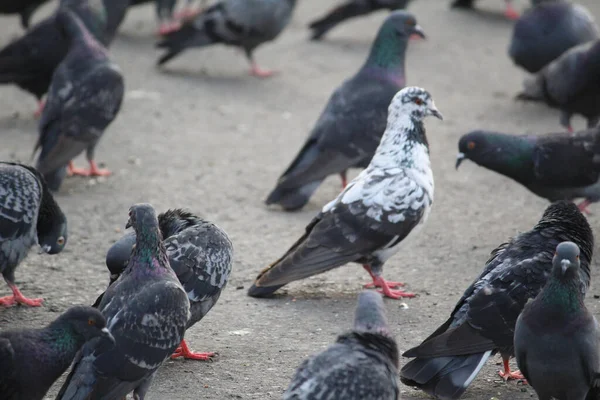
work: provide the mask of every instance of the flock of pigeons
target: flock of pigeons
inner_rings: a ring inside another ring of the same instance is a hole
[[[533,75],[517,99],[542,101],[561,110],[561,123],[569,132],[538,136],[475,131],[461,137],[456,168],[466,159],[510,177],[551,202],[534,228],[496,247],[481,274],[464,293],[448,319],[420,345],[402,354],[411,360],[399,370],[399,350],[386,320],[382,296],[370,290],[359,295],[353,330],[340,336],[333,346],[301,363],[283,399],[399,399],[399,380],[441,399],[459,399],[491,355],[499,352],[504,361],[503,378],[527,379],[541,400],[591,400],[600,398],[600,329],[584,305],[594,244],[592,231],[582,211],[600,199],[600,40],[595,20],[584,7],[564,0],[532,0],[532,7],[520,17],[507,0],[506,16],[516,21],[508,55]],[[344,190],[323,208],[292,247],[258,275],[247,294],[267,298],[284,285],[353,262],[362,264],[381,294],[396,299],[415,295],[400,289],[405,284],[383,279],[383,266],[407,236],[426,221],[433,201],[434,185],[424,121],[429,116],[443,119],[427,89],[405,86],[405,55],[410,38],[426,36],[413,15],[401,10],[391,12],[379,30],[364,65],[333,93],[308,138],[265,201],[291,211],[303,207],[327,175],[340,174]],[[209,361],[215,353],[192,352],[184,339],[185,331],[203,318],[216,303],[231,274],[233,246],[224,230],[183,209],[171,209],[159,214],[148,203],[131,206],[126,228],[133,228],[107,251],[110,284],[91,307],[72,307],[45,328],[0,332],[0,399],[42,399],[54,382],[73,365],[56,399],[121,399],[131,393],[143,400],[159,367],[169,356]],[[0,83],[14,83],[41,100],[36,166],[0,161],[0,271],[14,294],[0,298],[0,305],[40,306],[43,300],[26,298],[15,284],[14,270],[37,242],[47,254],[61,253],[68,240],[67,218],[53,197],[67,175],[110,175],[94,162],[94,148],[105,130],[117,116],[124,96],[124,77],[107,50],[129,7],[148,1],[109,0],[61,0],[56,12],[0,51]],[[296,0],[225,0],[197,11],[190,0],[182,12],[175,13],[176,0],[156,0],[162,65],[189,48],[221,43],[242,48],[251,64],[251,74],[265,78],[273,72],[259,68],[252,55],[257,47],[276,38],[290,22]],[[342,21],[381,9],[395,10],[406,7],[409,0],[349,0],[309,26],[316,41]],[[3,0],[0,13],[19,13],[24,27],[28,27],[31,13],[46,0]],[[574,133],[569,120],[576,113],[588,118],[588,130]],[[85,149],[90,169],[76,168],[71,161]],[[472,8],[474,0],[455,0],[453,7]],[[351,167],[364,169],[349,183],[346,173]],[[508,362],[514,355],[521,371],[511,371]],[[583,197],[578,207],[570,201]]]

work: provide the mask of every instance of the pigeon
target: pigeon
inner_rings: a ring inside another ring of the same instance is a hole
[[[283,397],[283,400],[335,400],[339,399],[352,400],[374,399],[381,400],[397,400],[399,396],[398,369],[399,356],[396,342],[390,331],[382,298],[379,294],[367,291],[359,295],[353,330],[338,336],[335,343],[322,352],[307,359],[300,365]]]
[[[506,8],[504,13],[505,17],[511,20],[517,20],[520,16],[518,11],[516,11],[512,4],[512,0],[505,0]],[[451,6],[453,8],[472,9],[474,5],[475,0],[454,0]]]
[[[399,282],[388,282],[382,276],[384,263],[399,250],[398,244],[408,236],[412,230],[426,221],[433,201],[434,183],[429,157],[429,151],[423,119],[428,116],[443,117],[437,109],[429,92],[419,87],[407,87],[398,92],[390,102],[387,128],[369,165],[333,200],[325,206],[306,228],[304,235],[279,259],[261,272],[247,293],[254,297],[266,297],[289,282],[306,278],[352,262],[361,263],[373,279],[373,283],[365,287],[380,287],[383,294],[389,298],[414,297],[413,293],[390,289],[404,285]]]
[[[106,340],[110,343],[114,343],[114,339],[106,327],[106,319],[96,308],[77,306],[69,309],[46,327],[39,329],[23,329],[0,332],[0,391],[3,400],[42,400],[51,386],[67,369],[75,357],[78,350],[88,341],[95,338],[101,338]]]
[[[17,266],[26,256],[30,248],[38,242],[42,252],[49,254],[59,254],[67,243],[67,220],[61,209],[54,199],[48,188],[42,175],[32,167],[21,164],[5,162],[0,162],[0,271],[14,295],[0,298],[0,305],[7,306],[18,304],[33,306],[40,306],[43,300],[25,298],[15,283],[14,273]]]
[[[586,118],[588,128],[597,126],[600,121],[600,39],[573,47],[541,70],[538,74],[526,80],[524,84],[524,91],[517,96],[517,100],[534,101],[540,101],[561,110],[560,123],[570,132],[574,132],[570,122],[573,114],[580,114]]]
[[[266,205],[279,204],[286,210],[290,211],[302,208],[326,177],[331,174],[340,174],[342,178],[342,186],[346,187],[346,171],[352,167],[365,168],[373,157],[386,127],[387,111],[392,98],[405,84],[405,54],[409,38],[413,33],[425,38],[425,34],[413,15],[404,11],[394,11],[384,22],[378,33],[365,64],[353,77],[346,81],[333,93],[308,138],[293,161],[279,179],[275,188],[266,199]]]
[[[532,73],[537,73],[547,65],[572,47],[597,39],[599,35],[598,27],[595,22],[594,18],[586,8],[580,5],[560,0],[542,3],[528,11],[518,20],[514,27],[509,48],[509,55],[515,64]]]
[[[559,200],[573,200],[577,198],[585,198],[579,205],[581,212],[587,212],[587,205],[600,200],[600,126],[571,135],[562,133],[541,136],[527,135],[516,136],[502,133],[483,131],[473,131],[461,137],[458,144],[459,150],[456,163],[456,169],[466,158],[481,166],[506,176],[518,182],[535,194],[552,202]]]
[[[75,15],[67,10],[60,10],[55,21],[60,24],[70,42],[70,51],[54,73],[48,96],[47,104],[42,114],[39,125],[40,135],[34,151],[41,150],[36,167],[45,177],[51,190],[58,191],[65,176],[65,170],[68,164],[70,174],[88,176],[109,176],[111,171],[98,169],[94,159],[95,148],[104,131],[116,117],[119,111],[124,94],[124,79],[118,66],[111,61],[105,48],[94,39]],[[89,170],[74,168],[72,160],[85,149],[90,166]]]
[[[227,283],[231,270],[233,258],[233,246],[227,235],[221,228],[186,211],[179,209],[174,209],[158,215],[159,224],[167,254],[171,266],[188,295],[191,315],[186,327],[186,331],[205,316],[216,303]],[[125,235],[110,248],[106,257],[106,264],[111,274],[110,284],[117,280],[127,265],[136,238],[135,233],[131,232]],[[171,358],[183,357],[187,359],[210,360],[216,353],[199,353],[191,351],[183,339],[180,346],[175,352]],[[96,301],[94,307],[100,305],[103,294]]]
[[[585,288],[580,280],[580,250],[574,242],[563,242],[558,245],[553,260],[551,273],[544,288],[536,298],[526,304],[516,323],[514,338],[515,355],[519,368],[540,399],[547,400],[553,398],[569,400],[597,399],[600,392],[595,386],[600,368],[600,334],[597,320],[588,310],[584,303]]]
[[[541,219],[532,230],[518,235],[494,250],[483,271],[461,297],[448,320],[418,346],[405,352],[402,356],[414,358],[401,369],[400,378],[404,384],[416,387],[439,399],[459,399],[493,353],[498,352],[502,355],[504,371],[499,374],[506,379],[521,379],[522,375],[517,371],[511,371],[508,362],[513,352],[513,337],[516,320],[529,298],[533,298],[541,291],[551,273],[553,256],[557,245],[564,241],[574,241],[581,250],[581,281],[588,288],[590,280],[590,266],[594,245],[593,233],[586,219],[572,202],[560,201],[551,204],[545,211]]]
[[[311,40],[319,40],[330,30],[340,23],[352,18],[368,14],[377,10],[384,9],[392,11],[406,8],[410,0],[348,0],[348,1],[336,7],[323,17],[314,21],[308,25],[312,32]]]
[[[0,0],[0,14],[20,14],[22,28],[28,29],[30,25],[30,20],[33,13],[42,5],[49,0]]]
[[[64,400],[105,399],[121,399],[133,391],[136,399],[143,400],[154,375],[163,362],[171,355],[183,338],[185,327],[190,316],[188,297],[170,266],[154,209],[150,204],[136,204],[130,208],[128,226],[133,227],[136,233],[136,244],[127,267],[115,283],[108,288],[98,308],[107,320],[107,325],[116,342],[114,346],[107,349],[104,342],[92,341],[85,344],[79,353],[68,376],[57,397]]]
[[[166,48],[166,53],[160,57],[158,64],[163,65],[186,49],[192,47],[202,47],[219,43],[230,45],[242,48],[251,64],[251,74],[258,77],[268,77],[275,72],[262,69],[254,62],[253,52],[259,46],[276,38],[289,23],[297,0],[224,0],[215,4],[183,24],[180,29],[165,36],[164,40],[158,43],[157,48]]]

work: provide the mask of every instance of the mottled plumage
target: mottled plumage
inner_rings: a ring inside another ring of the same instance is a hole
[[[114,339],[106,327],[106,320],[99,311],[89,307],[78,306],[69,309],[46,327],[39,329],[23,329],[0,332],[0,397],[4,400],[41,400],[51,386],[70,365],[77,352],[85,342],[94,338],[101,338],[109,344],[114,343]]]
[[[132,226],[136,233],[136,244],[127,267],[117,281],[108,288],[98,307],[106,319],[108,327],[116,341],[115,347],[108,349],[100,342],[94,341],[87,343],[80,352],[57,398],[63,400],[106,399],[104,400],[121,399],[131,392],[143,400],[155,373],[160,366],[173,352],[182,340],[189,317],[189,299],[170,266],[154,210],[150,204],[138,204],[131,207],[127,227]]]
[[[380,29],[365,63],[355,76],[346,81],[333,93],[308,138],[295,158],[279,179],[276,186],[266,199],[266,204],[279,204],[286,210],[295,210],[304,206],[325,178],[332,174],[341,174],[344,187],[346,172],[349,168],[365,168],[371,160],[385,130],[389,105],[393,97],[405,84],[405,54],[409,38],[412,33],[425,37],[413,14],[402,11],[396,11],[387,18]]]
[[[0,0],[0,14],[19,14],[23,28],[29,28],[30,19],[35,10],[43,4],[49,0]]]
[[[348,0],[328,12],[325,16],[310,23],[308,27],[312,30],[311,39],[316,40],[320,39],[330,30],[339,24],[349,19],[368,14],[378,10],[389,10],[391,11],[405,8],[411,0]]]
[[[568,50],[573,47],[598,38],[598,28],[593,17],[585,7],[567,1],[557,0],[558,1],[545,2],[533,8],[521,16],[514,27],[509,48],[509,55],[515,64],[520,66],[531,73],[537,73],[544,67]]]
[[[276,38],[289,23],[297,0],[225,0],[215,4],[188,21],[177,31],[166,35],[164,39],[156,45],[160,48],[164,48],[168,51],[160,58],[158,64],[162,65],[190,47],[202,47],[215,44],[223,44],[239,47],[245,51],[246,56],[252,65],[252,73],[259,76],[267,76],[271,72],[260,70],[253,60],[253,52],[259,46]]]
[[[580,132],[574,135],[566,134],[553,134],[541,136],[527,135],[520,136],[486,131],[474,131],[462,136],[458,143],[459,151],[456,167],[465,159],[469,159],[479,165],[508,177],[520,183],[537,195],[552,201],[563,200],[586,199],[579,205],[583,211],[589,203],[600,201],[600,127]]]
[[[594,317],[587,309],[584,302],[586,288],[580,278],[580,251],[577,245],[571,242],[563,242],[557,246],[553,261],[552,271],[544,288],[539,295],[525,306],[516,323],[514,338],[515,356],[520,370],[536,392],[540,400],[550,400],[554,398],[562,400],[596,400],[600,394],[600,390],[596,387],[598,374],[600,370],[600,333],[598,323]]]
[[[226,233],[217,226],[190,213],[179,209],[174,209],[158,215],[159,224],[170,265],[187,293],[190,303],[190,310],[191,316],[186,326],[186,330],[201,320],[216,303],[226,285],[231,272],[233,257],[233,246]],[[135,232],[130,232],[117,241],[109,250],[106,257],[106,264],[111,274],[111,284],[118,278],[127,265],[136,237]],[[187,358],[205,359],[213,353],[191,353],[186,351],[187,345],[183,343],[174,356],[180,355]],[[99,305],[103,295],[96,300],[95,306]]]
[[[23,296],[15,284],[14,273],[16,268],[25,257],[32,246],[38,243],[44,252],[51,254],[56,254],[62,251],[67,242],[67,223],[66,218],[59,206],[55,201],[42,176],[33,167],[14,163],[0,162],[0,270],[6,282],[13,292],[13,296],[0,298],[0,305],[12,305],[16,303],[37,306],[41,304],[42,299],[28,299]]]
[[[58,190],[64,178],[67,164],[72,173],[86,175],[108,175],[108,171],[98,170],[94,160],[94,150],[101,136],[119,112],[124,93],[124,79],[118,66],[111,61],[105,48],[93,38],[76,16],[68,11],[59,11],[56,18],[70,44],[69,52],[54,73],[46,104],[39,125],[39,139],[35,149],[42,148],[35,167],[45,176],[51,190]],[[85,150],[90,166],[90,170],[76,171],[71,164],[71,160]]]
[[[513,352],[513,336],[517,318],[528,300],[537,296],[545,284],[552,268],[552,260],[557,245],[564,241],[572,241],[581,248],[581,281],[587,287],[590,281],[590,266],[594,245],[593,233],[586,219],[573,203],[561,201],[551,204],[545,211],[541,219],[532,230],[518,235],[494,250],[483,271],[461,297],[448,320],[418,346],[405,352],[402,356],[414,358],[401,369],[401,381],[443,399],[458,399],[477,375],[490,355],[498,351],[503,357],[505,370],[501,375],[506,378],[517,377],[518,373],[510,372],[508,361]]]
[[[379,294],[372,292],[363,292],[359,296],[353,330],[339,336],[335,343],[322,352],[311,357],[301,364],[283,396],[283,400],[399,400],[398,367],[398,348],[387,322],[383,300]]]
[[[261,297],[270,295],[285,284],[321,273],[351,262],[361,263],[372,277],[374,286],[379,286],[387,297],[415,296],[401,291],[393,291],[389,287],[398,287],[400,283],[385,281],[382,276],[383,265],[399,249],[398,244],[408,236],[414,228],[426,221],[433,199],[434,186],[429,157],[429,151],[423,119],[431,115],[442,118],[429,93],[423,89],[415,87],[407,87],[396,94],[389,107],[387,128],[369,165],[332,201],[326,205],[307,227],[304,235],[279,259],[261,272],[248,292],[250,296]]]

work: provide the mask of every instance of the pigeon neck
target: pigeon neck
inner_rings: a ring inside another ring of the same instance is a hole
[[[45,330],[43,335],[45,340],[54,352],[64,355],[66,359],[71,360],[73,355],[81,346],[85,342],[85,338],[76,332],[74,328],[69,324],[66,324],[59,320],[52,322]]]
[[[66,219],[62,211],[58,205],[45,182],[42,182],[42,198],[36,228],[39,241],[47,235],[60,229],[60,225],[65,224]]]
[[[540,294],[540,300],[544,306],[550,308],[554,312],[563,315],[575,315],[580,311],[584,309],[584,294],[582,288],[582,284],[578,277],[575,279],[561,280],[552,276],[551,275],[546,286]]]
[[[388,117],[388,125],[374,156],[370,164],[381,169],[402,167],[407,168],[411,168],[415,167],[415,162],[420,162],[425,158],[429,162],[429,154],[428,143],[425,134],[425,128],[423,122],[414,118],[407,114],[400,113],[393,119]]]
[[[490,134],[487,139],[486,150],[469,156],[473,161],[482,166],[506,176],[524,185],[531,183],[535,178],[533,175],[533,168],[532,153],[535,145],[532,141],[525,137],[501,135],[496,136]]]
[[[144,226],[137,230],[136,231],[136,244],[131,257],[132,262],[128,265],[144,265],[143,270],[150,271],[157,271],[162,270],[167,263],[166,253],[160,232],[157,226]]]
[[[378,77],[386,78],[390,78],[401,87],[405,85],[405,54],[409,37],[399,35],[393,26],[383,26],[373,44],[369,55],[365,64],[362,69],[364,73]]]

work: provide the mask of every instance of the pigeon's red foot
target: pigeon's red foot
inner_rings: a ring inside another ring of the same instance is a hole
[[[340,172],[340,176],[342,181],[342,189],[345,189],[348,183],[347,180],[347,172],[345,171],[341,173]]]
[[[373,287],[378,287],[382,288],[377,291],[382,294],[386,297],[394,299],[407,298],[411,298],[415,297],[415,293],[406,292],[399,290],[393,290],[388,286],[388,282],[381,277],[374,277]],[[399,282],[389,282],[393,284]],[[401,285],[396,285],[399,286]],[[396,286],[391,286],[394,287]]]
[[[158,35],[163,36],[179,30],[181,26],[180,22],[176,21],[171,21],[173,22],[169,22],[160,24],[158,31]]]
[[[511,20],[515,20],[519,19],[520,15],[519,14],[513,7],[511,4],[507,4],[506,9],[504,13],[505,17]]]
[[[13,292],[13,296],[7,296],[0,298],[0,305],[8,307],[18,304],[34,307],[38,307],[42,305],[43,301],[43,298],[32,299],[26,298],[20,291],[16,286],[10,286]]]
[[[580,211],[585,214],[589,215],[593,214],[587,208],[591,203],[592,202],[586,199],[579,203],[577,206]]]
[[[394,288],[406,286],[403,282],[389,281],[386,280],[382,278],[382,279],[389,288]],[[369,288],[381,287],[380,284],[373,282],[366,284],[365,283],[364,288],[370,289]]]
[[[424,40],[420,35],[416,34],[410,34],[412,35],[408,38],[413,41],[417,41]]]
[[[503,359],[503,363],[504,371],[498,371],[498,374],[506,381],[513,379],[514,380],[525,380],[525,378],[521,372],[519,370],[515,371],[511,371],[509,363],[507,359]]]
[[[257,65],[256,64],[252,64],[250,72],[250,75],[257,77],[264,78],[270,77],[278,73],[277,72],[277,71],[262,69]]]
[[[68,165],[68,175],[71,176],[75,175],[84,176],[111,176],[111,171],[104,169],[99,169],[95,161],[90,161],[90,169],[88,170],[81,168],[76,168],[71,161]]]
[[[185,359],[189,359],[205,361],[212,361],[217,354],[212,352],[192,352],[189,348],[183,339],[180,345],[171,356],[171,359],[175,359],[181,357]]]
[[[203,10],[197,10],[190,7],[187,7],[174,14],[174,18],[177,20],[185,20],[194,17],[199,14]]]
[[[40,118],[43,112],[45,105],[45,100],[39,102],[37,110],[34,113],[34,118]]]

